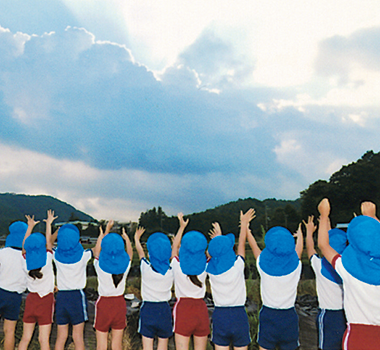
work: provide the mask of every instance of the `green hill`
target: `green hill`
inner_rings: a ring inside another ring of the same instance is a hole
[[[72,206],[51,196],[39,195],[34,196],[21,194],[7,193],[2,193],[0,196],[0,235],[7,234],[10,223],[19,220],[25,221],[25,215],[35,215],[36,220],[42,221],[46,216],[46,211],[49,209],[53,209],[58,217],[57,221],[61,222],[78,220],[83,221],[96,221],[93,217],[78,210]],[[38,224],[42,227],[36,227],[36,230],[44,230],[44,224]]]

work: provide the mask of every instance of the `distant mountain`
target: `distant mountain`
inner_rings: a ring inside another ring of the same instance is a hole
[[[96,221],[93,217],[78,210],[71,205],[68,204],[53,197],[44,195],[35,195],[37,196],[9,193],[0,193],[0,235],[7,234],[9,225],[16,220],[26,221],[25,215],[34,215],[36,219],[42,222],[35,229],[39,231],[45,230],[45,225],[42,220],[46,218],[46,213],[48,209],[52,209],[58,217],[57,222],[64,222],[77,220],[94,222]]]

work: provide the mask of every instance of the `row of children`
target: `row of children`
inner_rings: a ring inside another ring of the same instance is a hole
[[[217,350],[226,350],[231,345],[245,350],[250,342],[248,318],[244,306],[246,299],[244,271],[245,241],[249,243],[256,259],[260,278],[263,307],[260,312],[258,338],[259,349],[279,349],[292,350],[298,348],[298,317],[294,307],[298,283],[301,273],[301,256],[303,249],[303,233],[300,225],[295,235],[297,242],[286,228],[276,227],[269,230],[265,237],[265,248],[261,251],[249,229],[249,223],[254,217],[254,209],[240,214],[240,233],[236,255],[234,249],[234,234],[222,235],[219,223],[213,223],[209,245],[204,235],[196,231],[184,232],[188,222],[179,214],[179,229],[171,247],[168,237],[161,233],[152,234],[147,241],[149,261],[146,256],[139,240],[145,229],[137,228],[135,235],[135,244],[140,260],[142,305],[140,311],[139,331],[142,336],[144,350],[153,349],[153,338],[158,337],[158,350],[167,350],[168,339],[174,330],[176,349],[187,350],[192,335],[195,350],[205,350],[210,327],[207,308],[204,301],[206,276],[209,276],[215,308],[212,317],[212,341]],[[318,320],[320,349],[341,349],[344,331],[343,349],[380,349],[380,246],[380,223],[375,216],[376,208],[368,201],[362,205],[362,215],[353,219],[349,226],[347,236],[344,231],[332,230],[329,225],[329,201],[325,198],[318,207],[320,214],[318,244],[325,258],[319,260],[314,249],[313,234],[316,228],[311,216],[305,223],[307,252],[316,275],[320,309]],[[107,224],[106,233],[101,232],[94,253],[99,285],[98,289],[100,297],[96,304],[95,325],[98,349],[106,349],[108,331],[112,328],[112,349],[121,349],[126,310],[123,295],[126,276],[129,270],[132,256],[132,248],[127,235],[123,233],[127,248],[126,253],[120,235],[110,232],[112,221]],[[62,261],[63,254],[58,254],[61,244],[67,235],[62,228],[58,231],[58,245],[55,252],[50,253],[53,240],[49,227],[55,218],[53,213],[49,211],[46,221],[46,249],[58,264],[74,265],[73,260]],[[28,245],[35,222],[32,217],[28,217],[28,229],[25,235],[26,264],[29,271],[28,290],[36,293],[31,282],[36,282],[29,272],[37,267],[28,264],[37,244]],[[38,320],[41,335],[41,322],[36,317],[33,322],[26,317],[28,304],[27,300],[24,317],[25,344],[30,340],[28,329]],[[60,270],[57,265],[57,293],[56,312],[58,316],[59,293],[72,290],[59,283]],[[177,301],[172,314],[168,303],[173,282]],[[0,293],[8,291],[2,283],[4,261],[0,250]],[[66,279],[75,279],[78,270],[66,271]],[[6,320],[4,327],[13,320],[7,317],[0,303],[0,313]],[[51,331],[49,326],[42,333],[48,335]],[[71,248],[65,252],[66,257],[75,249]],[[16,245],[8,242],[12,231],[6,244],[10,248]],[[23,349],[24,335],[18,348]],[[51,269],[46,260],[43,268]],[[82,346],[73,339],[77,349]],[[79,324],[70,320],[64,324]],[[56,315],[59,333],[60,322]],[[84,289],[84,284],[76,290]],[[83,343],[83,327],[81,333]]]

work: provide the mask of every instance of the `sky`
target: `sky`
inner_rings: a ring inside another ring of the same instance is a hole
[[[186,214],[203,211],[241,198],[258,198],[297,199],[302,191],[319,179],[326,180],[344,165],[354,162],[369,150],[380,151],[380,7],[378,0],[337,0],[333,1],[275,0],[163,0],[154,2],[149,0],[0,0],[0,192],[50,195],[68,203],[100,220],[137,221],[141,212],[160,206],[167,215]]]

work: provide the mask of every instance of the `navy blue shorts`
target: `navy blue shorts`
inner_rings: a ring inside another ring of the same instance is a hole
[[[222,346],[227,346],[231,345],[235,347],[240,347],[247,346],[251,342],[250,335],[250,331],[247,313],[246,312],[244,306],[237,306],[235,307],[215,307],[212,317],[212,342],[217,345]]]
[[[299,344],[299,333],[298,316],[294,307],[289,309],[273,309],[265,306],[264,305],[260,311],[259,321],[258,344],[265,349],[275,349],[277,347],[282,350],[294,350],[298,348]]]
[[[171,310],[168,302],[151,302],[143,301],[140,311],[139,327],[138,332],[142,335],[148,338],[153,338],[156,336],[160,338],[168,338],[173,335]]]
[[[0,316],[4,318],[5,319],[12,321],[17,321],[19,317],[20,306],[21,304],[22,299],[22,295],[16,292],[11,292],[0,288]]]
[[[338,350],[342,349],[342,341],[344,333],[346,329],[346,319],[345,315],[344,310],[337,310],[319,309],[317,318],[318,340],[318,345],[320,349],[327,350]]]
[[[75,325],[79,324],[88,320],[88,315],[87,311],[88,307],[87,300],[85,293],[81,290],[72,290],[68,291],[59,291],[56,296],[56,323],[59,325],[65,325],[70,324]]]

